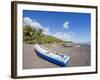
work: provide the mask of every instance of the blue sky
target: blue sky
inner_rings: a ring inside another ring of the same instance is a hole
[[[44,29],[44,34],[46,34],[51,35],[66,41],[69,40],[76,42],[90,42],[90,33],[91,35],[90,31],[91,25],[90,26],[91,15],[88,13],[77,13],[71,12],[73,13],[69,12],[57,12],[43,11],[23,10],[23,18],[24,22],[22,22],[26,25],[32,25],[30,26]]]

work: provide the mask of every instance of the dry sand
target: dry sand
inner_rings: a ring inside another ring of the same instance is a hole
[[[45,47],[51,50],[59,52],[64,54],[70,56],[70,61],[68,65],[68,67],[72,67],[85,66],[89,66],[91,65],[90,60],[90,53],[91,55],[90,50],[91,52],[90,47],[90,45],[83,44],[79,44],[79,46],[75,47],[64,47],[58,44],[44,44],[46,45],[42,45],[40,46]],[[23,47],[23,69],[29,69],[44,68],[55,68],[59,67],[59,66],[49,62],[43,59],[42,59],[36,55],[35,51],[34,50],[34,45],[32,44],[24,44]]]

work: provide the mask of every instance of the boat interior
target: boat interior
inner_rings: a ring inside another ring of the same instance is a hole
[[[36,47],[36,48],[43,53],[45,53],[47,55],[58,58],[63,59],[65,59],[65,56],[63,54],[55,52],[42,48],[39,46]]]

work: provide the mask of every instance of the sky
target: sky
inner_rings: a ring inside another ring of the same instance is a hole
[[[43,28],[43,34],[48,35],[50,35],[63,40],[66,41],[81,42],[90,42],[91,38],[91,20],[90,22],[91,18],[91,15],[88,13],[83,13],[67,12],[57,12],[45,11],[41,11],[27,10],[23,10],[23,25],[29,25],[37,29],[41,28],[42,30]]]

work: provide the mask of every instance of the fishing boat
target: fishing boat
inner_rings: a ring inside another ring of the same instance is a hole
[[[63,54],[51,51],[47,50],[43,48],[38,45],[35,45],[35,51],[37,55],[43,59],[55,64],[61,66],[62,67],[67,66],[68,63],[70,59],[70,57]]]

